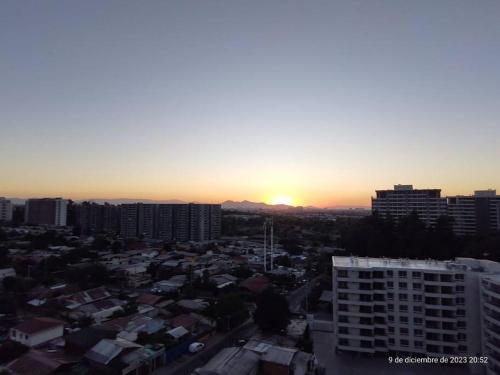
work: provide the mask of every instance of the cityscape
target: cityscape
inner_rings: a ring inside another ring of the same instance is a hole
[[[0,3],[0,349],[0,375],[441,375],[500,375],[500,85],[500,3],[493,0],[470,2],[453,0],[396,2],[388,0],[266,1],[59,1],[6,0]]]

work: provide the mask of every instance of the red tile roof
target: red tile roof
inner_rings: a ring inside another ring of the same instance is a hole
[[[181,326],[188,329],[195,324],[200,320],[195,317],[191,315],[187,314],[182,314],[175,317],[170,320],[170,324],[175,328]]]
[[[36,350],[32,350],[20,357],[9,365],[8,364],[8,369],[18,375],[44,375],[51,374],[61,366],[64,365],[77,362],[79,358],[70,356],[63,353],[48,353]]]
[[[136,302],[140,304],[150,305],[152,306],[159,302],[164,297],[160,296],[151,294],[142,294],[137,298]]]
[[[269,284],[269,280],[267,277],[263,276],[253,276],[248,278],[240,283],[240,287],[247,289],[251,292],[257,294],[268,288]]]
[[[23,322],[12,328],[27,334],[31,334],[39,332],[46,330],[51,329],[58,326],[64,325],[64,322],[62,321],[50,318],[45,318],[37,317]]]

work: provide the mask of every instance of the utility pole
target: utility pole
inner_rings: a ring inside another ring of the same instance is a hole
[[[271,237],[270,242],[271,242],[270,246],[271,250],[271,271],[275,270],[274,269],[273,259],[274,245],[274,228],[273,221],[271,218],[271,229],[270,233]]]
[[[267,251],[267,219],[266,219],[263,225],[264,235],[264,249],[263,247],[264,253],[263,259],[264,265],[264,272],[267,272]]]

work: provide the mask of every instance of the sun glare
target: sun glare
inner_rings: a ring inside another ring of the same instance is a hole
[[[284,195],[278,195],[271,198],[271,204],[276,205],[276,204],[293,205],[293,200],[291,197]]]

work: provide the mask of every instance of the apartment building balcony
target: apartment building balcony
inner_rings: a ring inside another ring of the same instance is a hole
[[[500,340],[500,327],[495,324],[491,322],[486,320],[485,323],[484,328],[487,334],[488,334],[498,340]]]
[[[483,310],[485,315],[496,321],[500,322],[500,312],[496,310],[490,308],[486,305],[485,305]]]
[[[499,296],[495,293],[488,290],[483,290],[483,295],[485,298],[485,302],[498,308],[500,308],[500,296]]]
[[[486,290],[490,292],[494,295],[496,295],[499,299],[500,297],[500,285],[499,285],[492,283],[487,282],[483,282],[483,286],[484,290]]]

